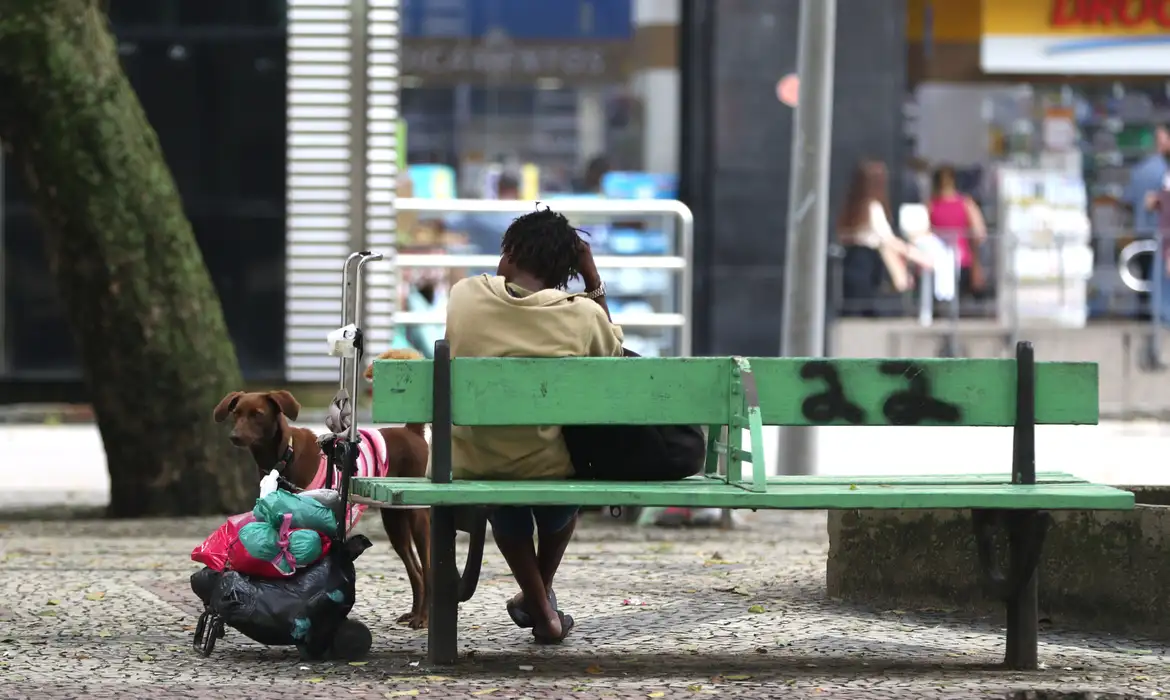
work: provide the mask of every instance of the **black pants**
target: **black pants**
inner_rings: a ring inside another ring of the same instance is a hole
[[[901,301],[896,296],[883,292],[889,276],[879,250],[865,246],[846,246],[841,264],[842,304],[840,316],[865,317],[894,316],[901,314]]]

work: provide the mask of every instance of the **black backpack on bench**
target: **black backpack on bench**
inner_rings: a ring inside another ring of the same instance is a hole
[[[696,425],[589,425],[585,426],[564,426],[563,434],[574,468],[576,479],[626,481],[672,481],[695,475],[703,469],[706,453],[706,440],[701,427]],[[623,349],[624,357],[640,357],[636,353]]]

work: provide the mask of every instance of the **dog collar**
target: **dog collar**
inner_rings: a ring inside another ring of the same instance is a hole
[[[280,458],[278,458],[274,466],[278,473],[283,475],[291,464],[294,456],[293,439],[291,435],[290,435],[284,452]]]

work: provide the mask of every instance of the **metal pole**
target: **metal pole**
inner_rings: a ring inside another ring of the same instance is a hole
[[[795,113],[792,142],[787,245],[781,350],[783,355],[799,357],[822,357],[824,353],[824,331],[826,298],[826,270],[829,238],[828,221],[829,177],[833,103],[836,0],[801,0],[798,51],[799,100]],[[787,474],[809,474],[816,470],[816,429],[803,427],[781,427],[779,449],[781,472]]]
[[[368,173],[368,8],[366,0],[350,0],[350,114],[349,243],[352,251],[363,251],[366,245]],[[342,362],[342,386],[356,385],[356,377],[362,373],[355,363]],[[361,319],[356,306],[348,314],[350,319]],[[365,304],[358,293],[353,300],[354,305]],[[359,277],[361,264],[359,261],[355,275]],[[343,308],[347,302],[343,296]]]

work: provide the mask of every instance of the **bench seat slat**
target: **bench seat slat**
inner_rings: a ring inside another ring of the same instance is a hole
[[[453,422],[464,425],[683,424],[725,425],[731,420],[728,397],[732,359],[716,358],[575,358],[547,359],[509,358],[459,358],[452,361]],[[890,425],[885,405],[892,395],[907,391],[912,374],[929,380],[931,396],[956,407],[952,426],[1011,426],[1015,419],[1015,360],[990,359],[913,359],[911,368],[902,374],[889,374],[888,360],[838,358],[826,361],[838,378],[845,397],[862,410],[861,425]],[[1036,363],[1036,423],[1041,424],[1095,424],[1098,419],[1097,365],[1093,363]],[[764,425],[811,425],[803,409],[805,399],[826,392],[823,379],[805,379],[801,373],[811,361],[799,358],[749,358],[757,384]],[[428,361],[377,361],[374,365],[374,422],[428,422],[432,416],[432,363]]]
[[[858,476],[824,475],[788,475],[770,476],[767,480],[767,484],[833,484],[842,485],[861,484],[936,485],[961,484],[1009,484],[1011,480],[1010,473],[982,473],[978,474],[947,474]],[[1089,483],[1085,479],[1063,472],[1037,472],[1037,483]]]
[[[977,508],[1010,509],[1040,509],[1131,510],[1135,501],[1132,492],[1088,483],[1042,483],[1031,486],[989,483],[977,484],[875,484],[869,483],[769,484],[767,492],[751,492],[717,480],[694,478],[675,482],[498,481],[459,481],[449,484],[435,484],[425,479],[355,479],[351,490],[356,502],[374,505],[432,506],[511,505],[654,506],[722,507],[776,509],[958,509]]]

